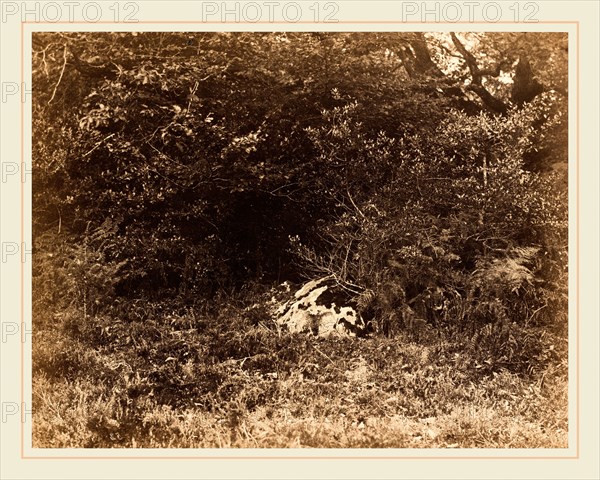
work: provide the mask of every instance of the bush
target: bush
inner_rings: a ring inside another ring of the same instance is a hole
[[[399,330],[421,329],[423,322],[440,329],[475,331],[490,323],[497,327],[503,323],[529,324],[549,304],[549,284],[556,285],[556,267],[566,253],[558,247],[566,237],[565,209],[561,199],[556,199],[547,176],[523,170],[523,156],[531,145],[539,105],[510,113],[506,117],[472,116],[453,111],[431,137],[409,136],[395,142],[380,133],[376,141],[368,140],[357,113],[359,105],[355,102],[324,113],[325,126],[309,131],[320,162],[333,165],[341,158],[351,158],[341,176],[337,170],[322,178],[322,191],[337,192],[334,214],[320,225],[317,239],[311,245],[296,237],[292,238],[292,247],[307,276],[331,274],[355,296],[362,313],[371,320],[376,330],[387,335]]]

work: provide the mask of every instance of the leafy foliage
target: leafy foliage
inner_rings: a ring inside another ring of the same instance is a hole
[[[49,321],[51,314],[71,314],[70,333],[81,337],[101,335],[97,342],[106,347],[112,334],[124,325],[109,325],[113,317],[146,322],[129,336],[113,334],[128,345],[137,343],[148,359],[156,353],[144,338],[156,335],[152,317],[167,314],[149,311],[148,298],[193,311],[224,309],[236,294],[251,303],[274,283],[331,274],[352,296],[376,334],[389,337],[404,335],[427,345],[447,337],[493,373],[505,368],[524,374],[553,360],[533,331],[566,336],[567,274],[566,34],[472,33],[34,33],[33,234],[37,242],[34,268],[35,317]],[[294,354],[271,338],[267,342],[254,329],[263,323],[259,308],[253,320],[239,325],[222,315],[222,323],[231,322],[225,344],[216,333],[209,340],[216,348],[272,367],[266,356],[273,351]],[[200,397],[225,379],[209,362],[201,376],[208,384],[189,393]],[[171,388],[187,388],[182,371],[173,371],[170,361],[154,372],[157,385],[183,375],[181,382]],[[239,401],[260,403],[262,392]],[[177,342],[164,346],[165,352],[182,347]],[[224,351],[196,358],[223,358]],[[223,387],[223,398],[236,390]]]

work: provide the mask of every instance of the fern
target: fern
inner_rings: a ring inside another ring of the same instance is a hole
[[[480,262],[477,269],[473,273],[474,284],[484,288],[488,285],[493,286],[495,290],[507,290],[511,292],[515,292],[524,285],[532,285],[534,280],[534,274],[526,265],[532,262],[539,250],[537,247],[518,247],[511,250],[505,258],[495,258],[490,261],[486,259]]]
[[[36,269],[33,280],[37,309],[41,312],[45,310],[58,311],[71,307],[77,308],[85,318],[95,315],[101,308],[113,305],[115,285],[123,278],[123,271],[128,260],[115,261],[110,254],[114,241],[115,227],[106,221],[101,227],[86,231],[82,239],[58,234],[41,236],[36,243]]]

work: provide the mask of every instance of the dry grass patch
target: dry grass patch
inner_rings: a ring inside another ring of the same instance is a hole
[[[288,335],[236,318],[224,329],[222,319],[163,323],[158,320],[114,327],[110,343],[103,338],[107,320],[85,326],[86,335],[74,335],[71,327],[36,332],[34,347],[34,408],[33,437],[34,447],[265,448],[566,448],[568,427],[566,364],[555,361],[536,374],[526,375],[501,368],[491,371],[477,368],[477,359],[464,357],[452,343],[444,340],[416,341],[409,337],[356,339],[340,338],[317,339],[302,335]]]

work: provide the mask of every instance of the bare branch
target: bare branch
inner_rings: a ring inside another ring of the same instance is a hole
[[[449,32],[453,43],[464,59],[471,74],[473,83],[477,85],[481,85],[481,75],[480,70],[477,64],[475,57],[469,52],[458,38],[454,32]]]
[[[486,107],[497,113],[504,114],[508,111],[508,106],[502,101],[491,94],[483,85],[482,81],[484,74],[487,74],[496,76],[500,74],[501,67],[501,63],[497,65],[494,69],[481,70],[478,65],[476,59],[473,54],[469,52],[453,31],[450,35],[453,43],[464,59],[471,74],[471,83],[468,87],[468,89],[478,95]]]
[[[107,140],[115,135],[115,133],[112,133],[100,141],[90,150],[83,155],[83,157],[87,157],[89,155],[98,148]]]
[[[355,209],[361,216],[364,219],[366,219],[365,215],[363,213],[356,204],[353,199],[351,195],[349,190],[347,190],[347,195]]]
[[[494,96],[487,90],[482,86],[473,84],[468,86],[468,90],[472,91],[478,95],[485,105],[487,107],[493,111],[497,113],[504,114],[508,111],[508,106],[503,102]]]
[[[63,54],[63,63],[60,75],[58,81],[55,86],[52,94],[51,97],[47,103],[50,104],[53,100],[54,99],[59,85],[60,85],[65,69],[67,61],[67,47],[68,46],[64,45]]]

